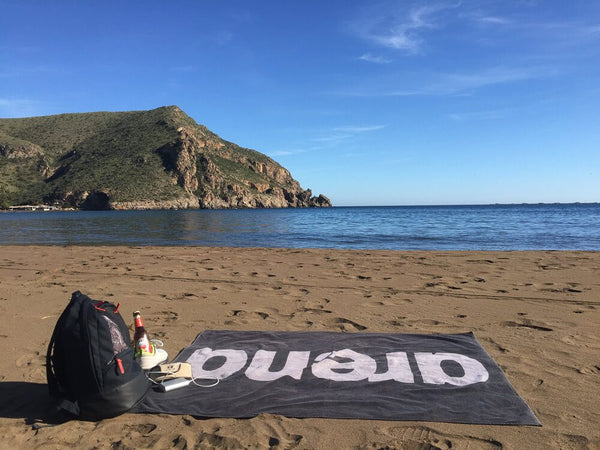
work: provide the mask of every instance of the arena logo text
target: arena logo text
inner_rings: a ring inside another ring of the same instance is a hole
[[[192,373],[195,378],[224,380],[245,368],[244,374],[250,380],[266,382],[274,381],[286,376],[300,381],[305,373],[305,369],[309,368],[314,377],[331,381],[346,382],[366,381],[375,383],[392,380],[401,383],[415,383],[415,377],[411,368],[408,352],[390,352],[385,354],[387,365],[384,371],[378,372],[378,365],[375,359],[368,355],[349,349],[343,349],[317,355],[311,362],[311,351],[289,351],[282,367],[272,371],[273,364],[278,352],[265,350],[256,350],[248,366],[249,355],[246,351],[238,349],[213,349],[205,347],[195,351],[186,361],[192,365]],[[423,384],[465,386],[488,381],[489,373],[482,363],[468,356],[456,353],[436,352],[413,352],[412,356],[418,367]]]

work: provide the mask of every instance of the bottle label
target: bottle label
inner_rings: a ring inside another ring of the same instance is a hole
[[[151,346],[147,336],[144,336],[137,341],[137,346],[139,350],[143,352],[152,353],[152,346]]]

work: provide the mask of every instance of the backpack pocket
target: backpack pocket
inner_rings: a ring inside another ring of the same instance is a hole
[[[142,371],[140,366],[134,358],[134,351],[132,347],[128,347],[116,354],[108,361],[103,369],[104,390],[109,390],[127,381],[136,377]]]
[[[134,349],[129,347],[114,356],[103,368],[103,389],[95,395],[80,399],[81,417],[95,420],[119,415],[127,411],[144,398],[151,384],[146,375],[134,358]]]

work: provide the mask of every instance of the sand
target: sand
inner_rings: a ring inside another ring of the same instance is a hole
[[[0,340],[3,356],[0,360],[0,427],[3,437],[0,448],[215,448],[460,448],[600,448],[600,252],[415,252],[177,247],[72,247],[0,246]],[[121,303],[122,314],[128,322],[133,311],[140,308],[151,336],[162,339],[172,357],[204,329],[427,333],[457,333],[471,331],[504,372],[516,391],[530,406],[544,426],[490,426],[419,422],[287,418],[275,415],[263,415],[250,419],[198,419],[188,416],[129,414],[97,422],[73,421],[45,428],[51,420],[45,376],[45,352],[56,321],[75,289],[95,298]]]

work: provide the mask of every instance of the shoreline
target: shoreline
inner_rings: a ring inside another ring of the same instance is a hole
[[[423,445],[458,448],[538,448],[545,447],[590,448],[600,446],[598,395],[600,384],[600,335],[600,251],[430,251],[174,246],[60,246],[20,245],[0,247],[0,306],[2,329],[0,339],[9,356],[0,361],[0,389],[6,402],[0,407],[0,423],[5,431],[5,443],[13,448],[78,445],[87,448],[118,443],[123,447],[165,448],[176,445],[268,448],[270,441],[289,448],[404,447]],[[73,421],[50,428],[32,430],[31,422],[48,417],[45,372],[45,350],[55,323],[74,290],[80,290],[91,297],[120,303],[126,322],[135,308],[141,310],[150,335],[163,340],[171,359],[205,329],[411,333],[422,334],[472,332],[541,421],[542,427],[489,426],[423,422],[381,421],[329,419],[296,419],[266,414],[243,420],[217,418],[198,420],[190,416],[128,414],[96,423]]]

